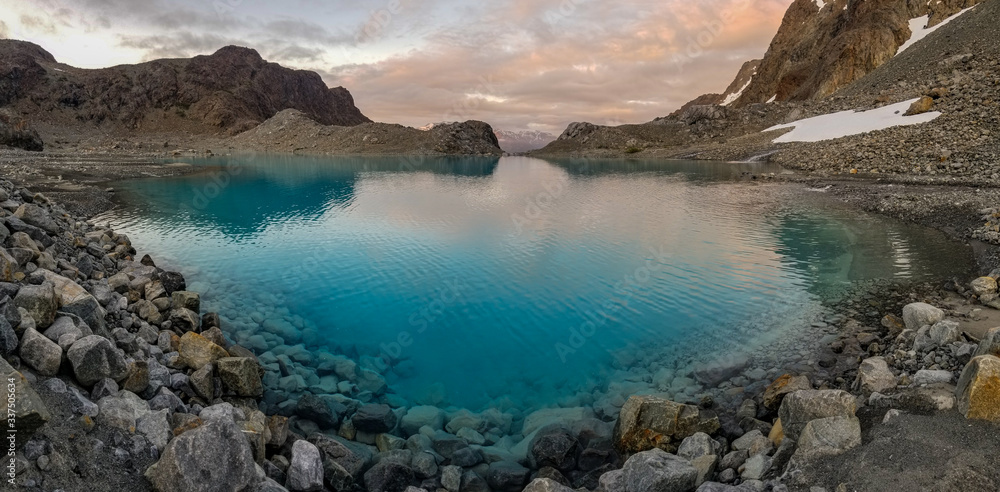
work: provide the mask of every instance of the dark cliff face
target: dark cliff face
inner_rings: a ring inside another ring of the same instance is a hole
[[[39,46],[21,41],[0,40],[0,106],[7,106],[53,127],[81,123],[118,126],[126,130],[158,129],[162,130],[181,129],[203,133],[220,131],[234,133],[251,128],[285,109],[298,109],[323,124],[351,126],[371,121],[356,108],[349,92],[341,87],[329,89],[316,72],[289,69],[266,61],[254,50],[232,46],[223,48],[213,54],[186,59],[170,59],[92,70],[79,69],[60,64]]]
[[[931,18],[928,25],[932,26],[963,9],[978,4],[983,0],[944,0],[929,2],[906,0],[833,0],[825,3],[812,0],[795,0],[786,13],[781,26],[760,65],[757,76],[734,105],[739,106],[766,102],[773,97],[779,101],[812,99],[827,96],[868,74],[892,58],[900,46],[910,38],[909,19],[927,15]]]

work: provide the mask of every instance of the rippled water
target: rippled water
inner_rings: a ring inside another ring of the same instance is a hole
[[[821,296],[855,280],[871,278],[929,278],[946,273],[965,260],[940,234],[838,209],[799,193],[794,200],[779,199],[780,185],[748,185],[745,173],[774,172],[767,165],[668,161],[546,161],[530,158],[474,159],[322,158],[257,156],[204,159],[205,173],[184,177],[130,181],[119,186],[135,200],[99,219],[128,234],[138,249],[185,273],[192,289],[203,291],[203,309],[220,311],[230,336],[260,352],[281,341],[345,354],[370,364],[375,356],[392,362],[385,374],[393,391],[411,401],[479,408],[487,405],[526,408],[562,402],[576,394],[578,404],[629,368],[632,351],[676,357],[678,346],[697,356],[754,344],[754,339],[797,329],[794,321],[818,307]]]

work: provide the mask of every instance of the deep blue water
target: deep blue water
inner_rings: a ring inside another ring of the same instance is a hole
[[[220,311],[230,336],[245,343],[267,323],[271,332],[288,333],[283,342],[346,354],[357,360],[380,356],[394,366],[385,373],[393,391],[412,401],[478,408],[489,405],[526,408],[566,401],[566,397],[599,390],[629,367],[632,351],[674,357],[678,346],[698,355],[754,344],[754,338],[794,331],[827,292],[866,278],[931,278],[954,269],[954,246],[936,233],[834,208],[817,191],[782,200],[784,185],[748,185],[745,172],[774,172],[767,165],[668,161],[546,161],[521,157],[405,160],[398,158],[321,158],[256,155],[202,160],[207,172],[185,177],[138,180],[119,185],[135,201],[99,219],[128,234],[138,250],[186,274],[190,287],[203,293],[203,309]]]

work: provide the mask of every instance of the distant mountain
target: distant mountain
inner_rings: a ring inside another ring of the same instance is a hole
[[[371,121],[355,106],[352,95],[343,87],[329,88],[317,73],[286,68],[266,61],[253,49],[231,46],[225,47],[212,54],[185,59],[163,59],[135,65],[123,65],[101,69],[81,69],[62,64],[41,47],[24,41],[0,40],[0,107],[30,116],[32,125],[46,133],[80,129],[81,124],[114,133],[145,132],[189,132],[193,134],[235,134],[254,127],[285,109],[298,109],[320,123],[328,125],[355,125]]]
[[[733,82],[730,85],[723,93],[719,94],[712,93],[703,95],[689,102],[673,113],[674,116],[681,114],[693,106],[720,105],[727,106],[738,100],[750,85],[758,70],[761,60],[757,59],[746,62],[741,68]]]
[[[500,146],[503,150],[509,153],[518,153],[525,152],[542,148],[557,138],[555,135],[545,132],[530,130],[519,131],[495,130],[495,133]]]

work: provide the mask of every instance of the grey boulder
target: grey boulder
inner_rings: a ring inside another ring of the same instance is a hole
[[[248,490],[258,481],[253,455],[248,441],[235,423],[224,419],[214,419],[197,428],[187,431],[170,441],[159,460],[145,471],[145,475],[157,492],[240,492]]]

